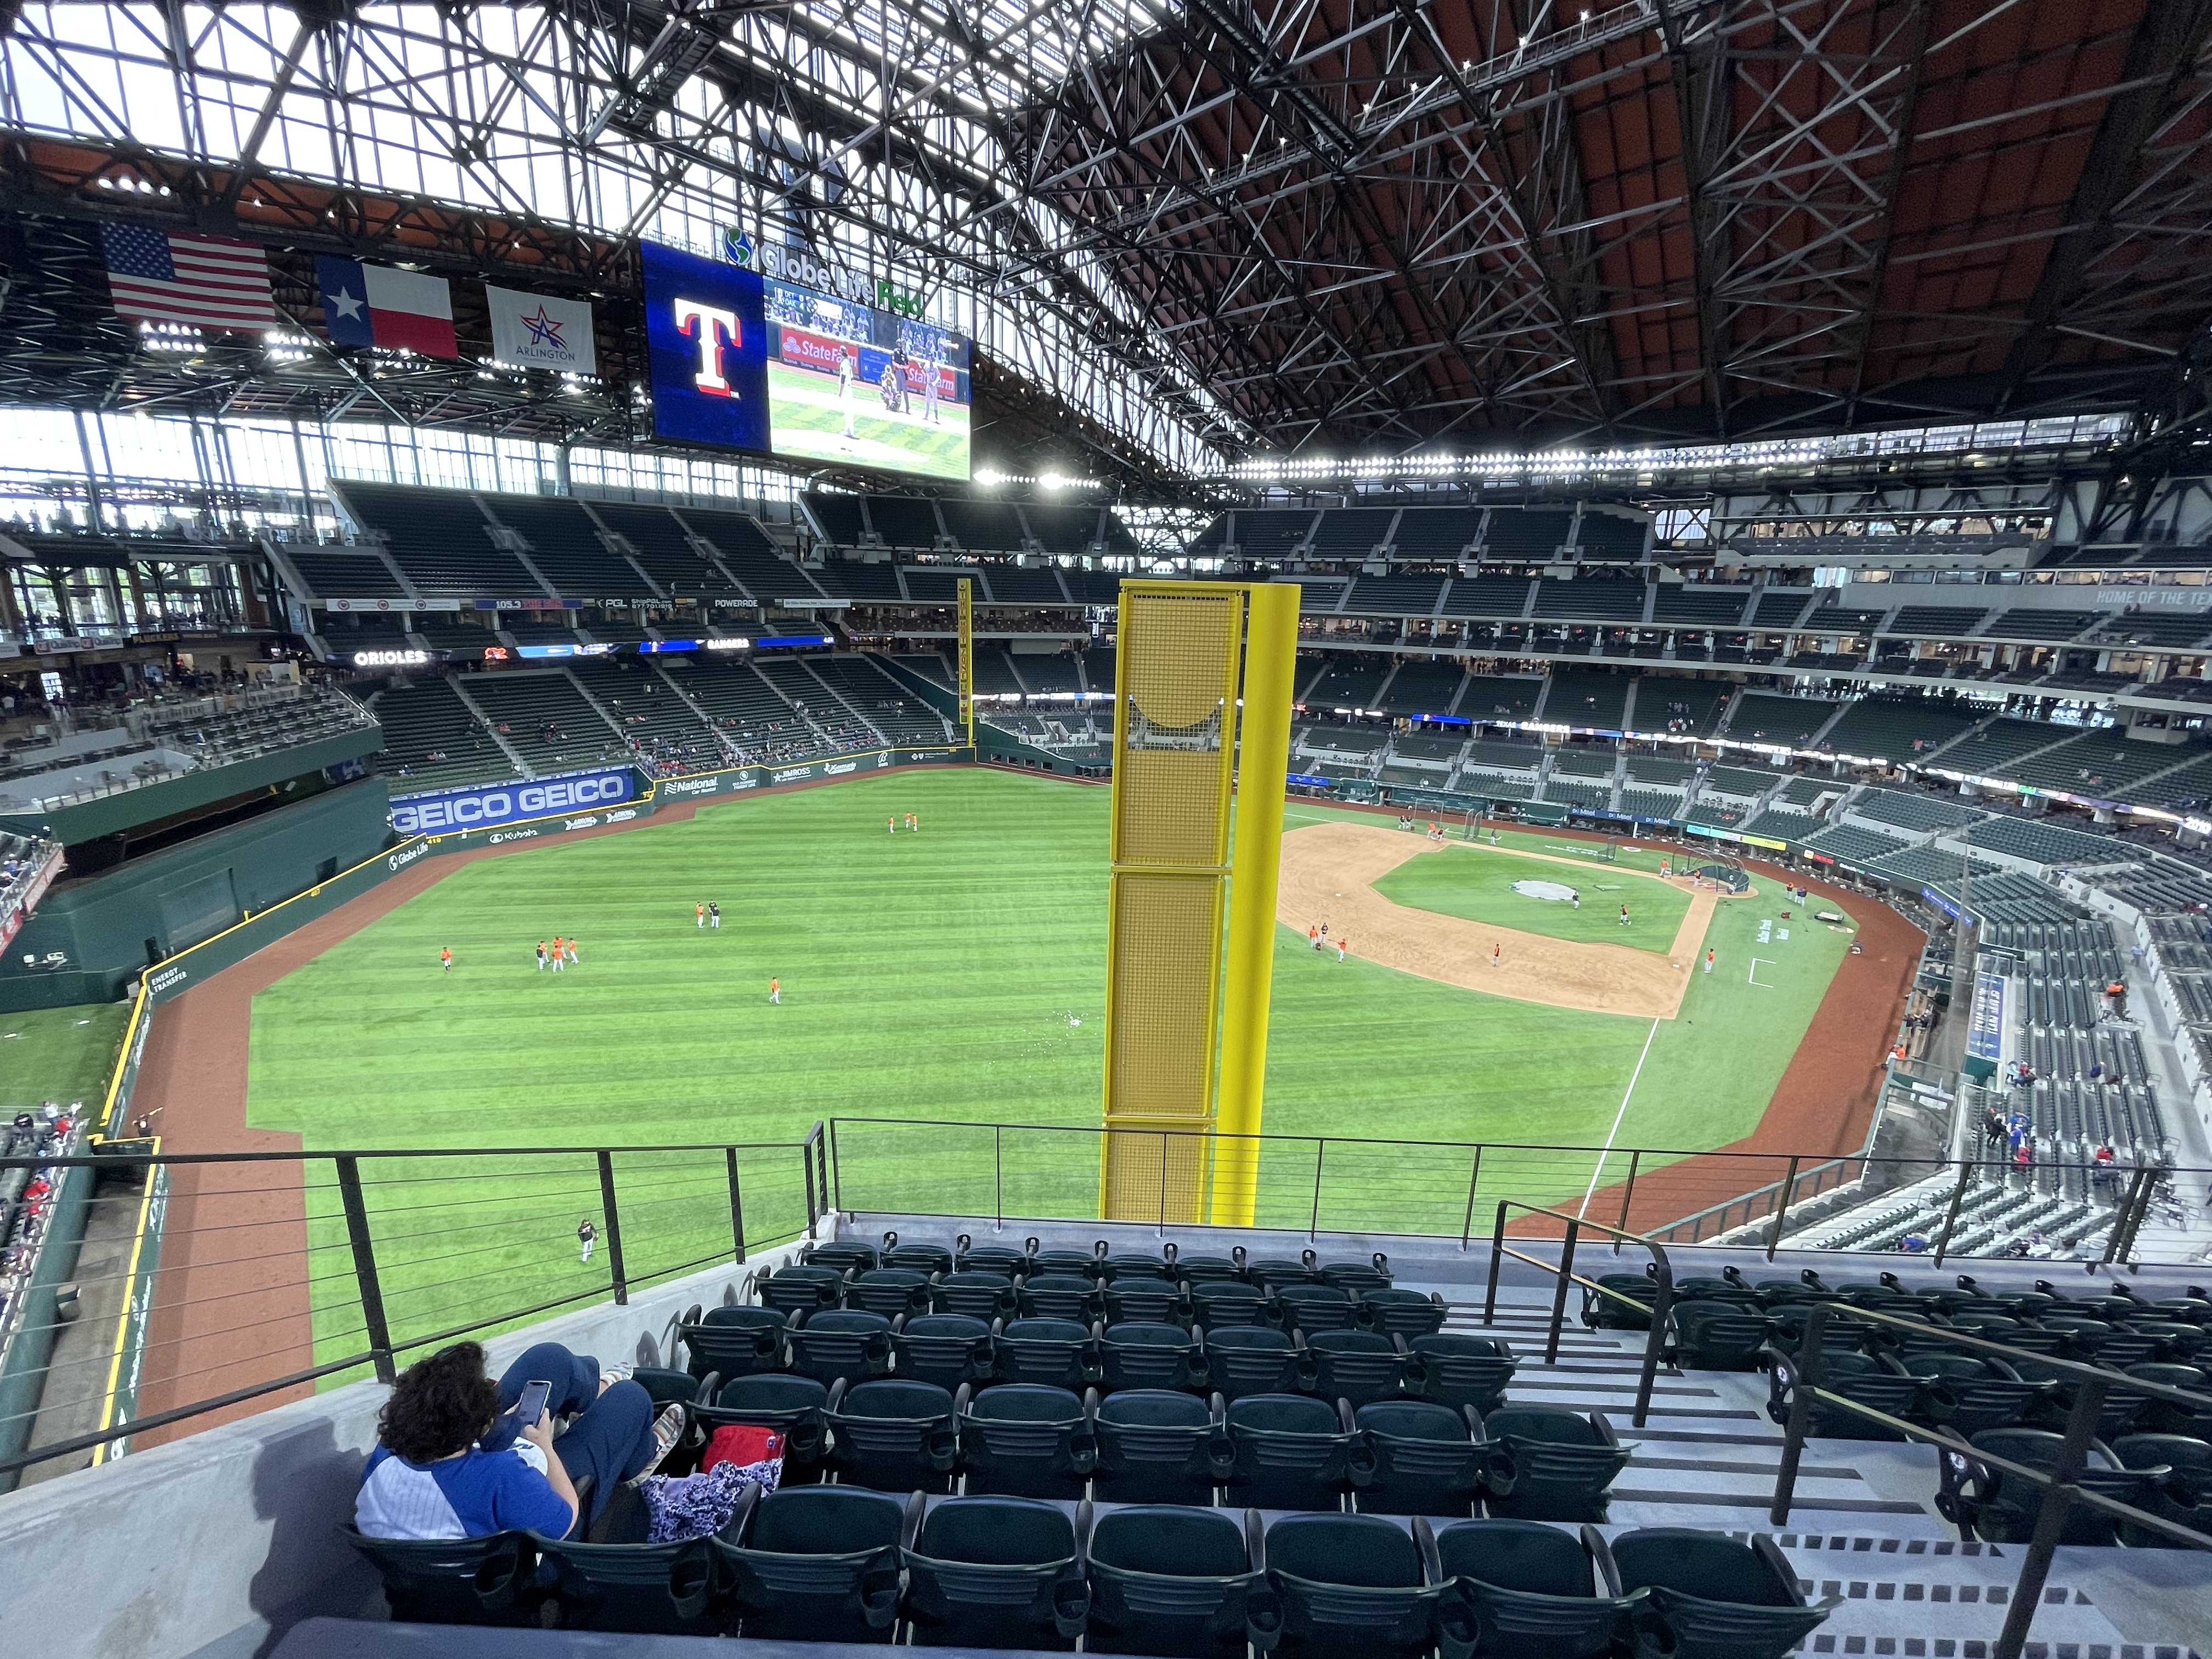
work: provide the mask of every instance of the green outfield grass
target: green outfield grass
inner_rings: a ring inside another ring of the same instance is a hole
[[[1000,1134],[909,1123],[841,1129],[844,1207],[956,1213],[1095,1214],[1100,1103],[1108,791],[996,772],[945,769],[706,806],[693,818],[468,864],[254,999],[248,1115],[254,1127],[300,1133],[308,1150],[796,1142],[817,1119],[871,1117],[1062,1127]],[[1694,980],[1680,1020],[1658,1023],[1536,1007],[1313,953],[1291,929],[1279,930],[1266,1127],[1282,1135],[1602,1146],[1637,1075],[1618,1144],[1696,1151],[1735,1139],[1753,1127],[1843,951],[1825,928],[1753,950],[1762,903],[1725,904],[1712,931],[1721,969]],[[581,1268],[568,1235],[599,1204],[591,1161],[564,1154],[462,1168],[445,1160],[372,1164],[372,1205],[394,1329],[418,1334],[604,1284],[605,1254]],[[722,1155],[621,1156],[616,1168],[631,1276],[672,1270],[726,1249],[731,1230]],[[1466,1208],[1467,1158],[1334,1142],[1324,1158],[1320,1225],[1458,1230]],[[758,1245],[802,1224],[797,1156],[779,1145],[741,1154],[748,1235]],[[1490,1153],[1482,1194],[1571,1201],[1591,1177],[1589,1155]],[[1262,1163],[1262,1223],[1307,1226],[1315,1199],[1313,1147],[1285,1141]],[[559,932],[580,939],[579,966],[557,976],[534,968],[534,944]],[[344,1237],[328,1193],[310,1191],[313,1243],[337,1256]],[[336,1304],[319,1324],[327,1352],[353,1352],[357,1319]],[[714,898],[725,911],[719,933],[694,927],[693,904]],[[886,835],[887,815],[917,811],[924,833]]]
[[[1595,862],[1582,869],[1501,848],[1454,842],[1441,852],[1413,858],[1376,883],[1376,890],[1402,905],[1571,941],[1611,943],[1665,954],[1690,904],[1688,893],[1637,877],[1607,876],[1621,867]],[[1522,880],[1571,887],[1581,896],[1579,909],[1566,902],[1531,896],[1514,889]],[[1629,926],[1620,925],[1622,905],[1629,908]]]
[[[99,1111],[106,1093],[129,1011],[123,1005],[107,1004],[0,1014],[0,1106],[7,1115],[48,1101],[84,1103],[88,1110]]]
[[[771,361],[768,366],[772,438],[777,453],[965,480],[970,476],[969,407],[941,399],[938,424],[925,422],[918,397],[908,404],[913,413],[900,415],[887,410],[875,385],[855,383],[851,393],[854,437],[844,438],[844,410],[835,377]]]

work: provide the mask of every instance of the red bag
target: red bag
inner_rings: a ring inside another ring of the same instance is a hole
[[[786,1436],[780,1431],[763,1426],[745,1425],[726,1425],[714,1432],[699,1467],[702,1474],[726,1462],[744,1467],[767,1462],[780,1462],[784,1455]]]

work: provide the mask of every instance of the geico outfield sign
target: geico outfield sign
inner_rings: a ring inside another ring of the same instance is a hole
[[[624,802],[635,798],[634,775],[627,767],[525,782],[475,786],[395,798],[392,804],[392,825],[401,834],[435,834],[492,826]]]

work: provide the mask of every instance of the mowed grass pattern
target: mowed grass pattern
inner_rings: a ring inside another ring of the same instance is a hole
[[[1411,859],[1376,883],[1376,890],[1398,904],[1571,941],[1613,944],[1664,954],[1668,951],[1689,906],[1688,894],[1660,884],[1620,874],[1601,864],[1583,869],[1486,845],[1454,843],[1438,853]],[[1579,908],[1566,901],[1534,896],[1515,890],[1516,881],[1573,888],[1580,898]],[[1627,905],[1630,922],[1623,927],[1620,912]]]
[[[308,1150],[739,1144],[747,1237],[757,1246],[792,1235],[805,1220],[798,1142],[817,1120],[906,1119],[840,1129],[841,1197],[845,1208],[1079,1218],[1096,1213],[1103,1033],[1108,792],[1006,773],[949,768],[710,805],[691,818],[471,863],[260,994],[254,1002],[248,1113],[254,1127],[298,1132]],[[1362,1147],[1358,1139],[1602,1145],[1651,1030],[1650,1023],[1531,1006],[1316,953],[1279,929],[1266,1124],[1271,1134],[1335,1137],[1322,1161],[1319,1225],[1456,1231],[1466,1206],[1466,1155]],[[571,1237],[580,1216],[599,1213],[598,1172],[589,1156],[560,1152],[522,1160],[380,1159],[364,1166],[387,1304],[400,1340],[605,1285],[606,1247],[584,1268]],[[1783,989],[1739,994],[1737,975],[1693,983],[1683,1022],[1662,1022],[1620,1142],[1694,1151],[1734,1139],[1754,1125],[1841,951],[1808,939]],[[732,1231],[724,1157],[722,1153],[617,1155],[616,1176],[629,1276],[672,1273],[729,1250]],[[326,1357],[359,1346],[334,1190],[309,1193]],[[1492,1152],[1481,1197],[1577,1198],[1593,1170],[1590,1155]],[[1304,1228],[1315,1216],[1314,1146],[1285,1141],[1262,1161],[1261,1223]],[[558,975],[535,968],[534,945],[559,933],[579,939],[580,965]],[[1725,907],[1715,932],[1729,954],[1749,907]],[[725,913],[719,932],[695,927],[693,905],[714,898]],[[949,1129],[919,1119],[1045,1127],[1036,1130]],[[918,812],[922,833],[888,835],[887,817]]]

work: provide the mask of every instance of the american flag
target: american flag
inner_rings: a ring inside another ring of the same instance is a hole
[[[109,223],[100,228],[114,307],[122,317],[246,332],[274,326],[277,322],[265,255],[260,246],[235,240],[188,233],[167,233],[153,228]]]

